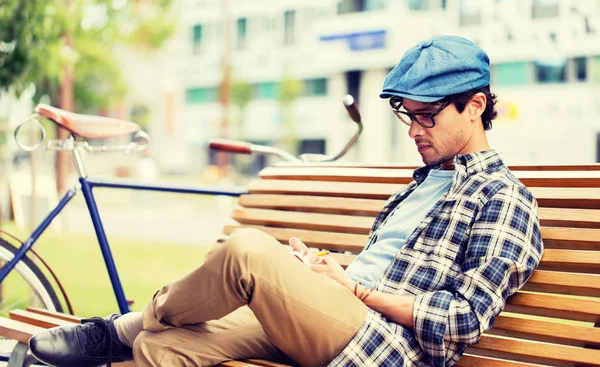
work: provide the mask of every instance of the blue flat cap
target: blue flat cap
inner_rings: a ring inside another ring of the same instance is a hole
[[[404,55],[399,63],[387,76],[384,82],[381,98],[402,97],[425,103],[434,102],[442,99],[446,96],[484,87],[490,84],[489,56],[482,49],[468,39],[456,36],[436,36],[420,43],[408,50]]]

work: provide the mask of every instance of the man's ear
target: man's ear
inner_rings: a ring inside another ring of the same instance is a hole
[[[471,120],[479,119],[483,113],[486,107],[487,99],[484,93],[479,92],[472,97],[468,103],[466,108]]]

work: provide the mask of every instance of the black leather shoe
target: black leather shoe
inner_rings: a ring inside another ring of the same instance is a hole
[[[53,328],[34,335],[29,341],[29,347],[33,355],[40,361],[49,365],[58,367],[65,366],[75,366],[88,367],[99,366],[116,362],[133,360],[132,349],[125,345],[119,340],[114,327],[114,322],[120,315],[113,314],[105,319],[98,317],[82,320],[81,324],[72,326]]]

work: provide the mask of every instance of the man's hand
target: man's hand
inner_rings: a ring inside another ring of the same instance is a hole
[[[314,272],[324,275],[334,280],[352,290],[354,286],[354,282],[350,279],[342,267],[337,263],[333,257],[329,256],[318,257],[314,254],[309,253],[307,246],[297,237],[291,237],[288,242],[292,248]]]
[[[326,276],[334,280],[352,291],[355,283],[347,274],[340,264],[331,256],[325,256],[319,258],[319,263],[310,265],[311,269],[315,272]]]
[[[308,250],[307,246],[298,238],[296,237],[292,237],[289,239],[289,243],[293,250],[294,251],[298,252],[303,256],[301,257],[308,255]]]
[[[377,291],[372,291],[369,296],[363,298],[363,302],[372,309],[379,312],[388,319],[414,330],[413,319],[414,296],[410,295],[397,295],[387,294]],[[294,251],[302,255],[305,263],[315,272],[321,274],[330,278],[354,292],[355,286],[358,286],[358,294],[363,294],[365,287],[361,285],[357,285],[347,274],[340,264],[332,256],[327,256],[319,257],[314,254],[309,253],[307,247],[300,239],[293,237],[288,241]]]
[[[298,256],[304,263],[309,265],[319,263],[320,259],[316,255],[309,253],[308,248],[298,237],[292,237],[289,239],[289,243],[293,250],[293,254]]]

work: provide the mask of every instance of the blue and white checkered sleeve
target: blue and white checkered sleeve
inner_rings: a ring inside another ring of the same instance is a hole
[[[446,353],[445,340],[472,345],[480,340],[480,334],[492,327],[495,318],[502,310],[508,297],[522,287],[539,263],[543,250],[537,211],[537,203],[529,191],[524,187],[515,185],[502,188],[484,204],[472,226],[467,244],[465,259],[462,265],[463,272],[455,278],[447,289],[418,295],[415,300],[413,314],[415,336],[435,367],[446,365]]]

